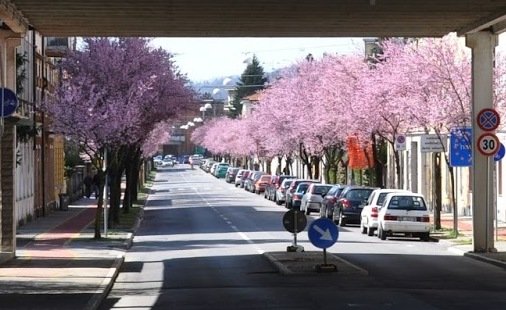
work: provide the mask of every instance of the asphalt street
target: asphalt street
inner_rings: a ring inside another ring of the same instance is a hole
[[[445,244],[400,238],[383,241],[360,234],[358,226],[340,228],[339,241],[327,250],[367,271],[368,275],[356,274],[320,273],[285,276],[267,259],[264,253],[283,251],[292,243],[292,235],[283,229],[282,217],[286,209],[257,195],[235,187],[198,169],[192,170],[185,164],[158,172],[144,212],[144,218],[108,298],[103,303],[100,309],[340,309],[506,309],[506,273],[504,269],[452,253]],[[308,251],[320,251],[308,241],[307,230],[298,235],[298,242]],[[308,223],[317,218],[315,214],[308,218]]]

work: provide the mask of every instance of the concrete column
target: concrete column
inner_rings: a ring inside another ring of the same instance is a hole
[[[493,233],[494,228],[493,223],[494,216],[493,193],[494,182],[493,177],[494,166],[493,157],[483,156],[476,148],[478,138],[483,132],[477,125],[476,119],[477,115],[482,109],[489,108],[493,108],[493,79],[494,57],[494,50],[497,43],[497,36],[488,31],[481,31],[466,35],[466,45],[472,49],[472,102],[471,117],[473,134],[472,153],[473,158],[472,171],[473,184],[472,189],[473,196],[472,200],[473,218],[473,246],[474,252],[486,252],[495,251]]]

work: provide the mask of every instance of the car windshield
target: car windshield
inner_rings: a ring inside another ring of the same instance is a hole
[[[393,196],[390,201],[388,205],[388,209],[403,210],[427,210],[425,203],[422,197],[416,196]]]
[[[303,184],[299,184],[296,191],[299,193],[305,193],[307,190],[309,186],[309,184],[305,183],[301,183]]]
[[[314,188],[313,193],[317,195],[322,195],[327,193],[331,187],[330,186],[322,185],[320,186],[314,186]]]
[[[372,189],[352,189],[345,194],[345,198],[350,199],[348,200],[362,201],[366,201],[370,195],[372,191]]]

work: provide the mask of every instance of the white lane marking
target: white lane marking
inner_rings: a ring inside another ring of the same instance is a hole
[[[227,217],[222,214],[218,209],[211,205],[211,204],[207,199],[202,196],[198,189],[194,186],[190,187],[206,204],[223,219],[239,236],[249,244],[253,246],[258,254],[262,254],[266,251],[263,250],[252,240],[244,233],[240,231],[239,230],[236,226],[232,224],[232,222],[227,219]],[[179,173],[186,183],[191,183],[191,182],[187,180],[184,174]]]

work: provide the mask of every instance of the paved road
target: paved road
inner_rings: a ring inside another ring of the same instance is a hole
[[[342,309],[506,309],[506,274],[503,269],[451,253],[443,244],[402,239],[382,241],[377,238],[360,234],[358,227],[341,228],[339,242],[327,250],[367,270],[369,275],[318,274],[284,276],[261,254],[265,252],[282,251],[291,243],[291,236],[282,228],[281,217],[286,210],[259,196],[234,187],[199,170],[190,170],[187,166],[182,165],[159,172],[144,213],[145,217],[114,286],[101,309]],[[308,242],[307,233],[302,232],[298,241],[308,250],[317,250]]]

